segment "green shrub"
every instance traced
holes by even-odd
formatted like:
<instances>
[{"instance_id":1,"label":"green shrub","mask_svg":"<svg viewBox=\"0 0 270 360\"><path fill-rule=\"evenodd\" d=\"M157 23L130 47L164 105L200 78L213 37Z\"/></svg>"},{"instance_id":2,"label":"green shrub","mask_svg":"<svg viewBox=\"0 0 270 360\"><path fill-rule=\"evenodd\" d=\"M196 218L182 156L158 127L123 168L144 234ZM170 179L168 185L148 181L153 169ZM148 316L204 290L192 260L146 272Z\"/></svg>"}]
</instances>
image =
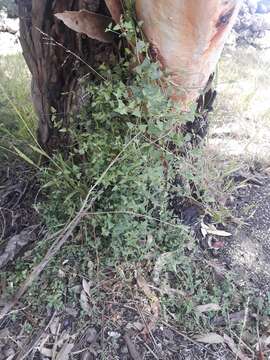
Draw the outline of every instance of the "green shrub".
<instances>
[{"instance_id":1,"label":"green shrub","mask_svg":"<svg viewBox=\"0 0 270 360\"><path fill-rule=\"evenodd\" d=\"M114 166L100 182L95 195L95 203L87 221L88 226L98 234L101 248L115 259L137 259L150 250L148 246L141 246L150 234L154 233L154 242L148 245L152 247L156 245L166 249L179 247L185 232L181 233L180 220L174 219L168 207L170 192L175 176L175 170L178 160L168 147L174 144L184 146L185 138L171 130L175 125L185 121L169 99L161 90L157 82L162 74L156 65L146 59L143 63L136 67L131 77L129 75L129 64L123 61L112 69L100 68L101 75L109 80L88 85L87 91L90 101L80 116L74 119L67 132L71 143L68 159L63 159L62 155L56 155L54 161L58 166L57 170L53 166L44 170L43 182L48 189L48 201L42 210L48 224L52 226L68 221L79 210L88 191L99 179L111 162L122 152L121 156ZM125 83L122 79L129 79Z\"/></svg>"},{"instance_id":2,"label":"green shrub","mask_svg":"<svg viewBox=\"0 0 270 360\"><path fill-rule=\"evenodd\" d=\"M169 83L164 82L165 75L159 67L158 63L152 62L148 56L148 44L140 39L140 28L134 28L132 20L116 26L113 31L121 30L135 49L135 57L126 47L124 55L115 65L108 68L104 65L98 69L100 76L90 84L85 84L87 102L79 116L74 116L68 129L63 129L61 122L54 125L68 136L69 152L67 159L59 153L54 156L52 164L43 170L42 182L47 194L47 202L41 205L41 212L49 228L54 230L74 217L81 207L89 190L96 183L92 209L81 225L87 227L87 235L93 247L97 246L107 261L140 260L153 248L157 253L182 248L188 237L187 232L169 205L172 196L193 198L204 203L215 202L213 194L202 187L204 180L204 164L200 147L190 148L190 134L184 135L181 130L186 122L194 120L195 110L184 114L170 98L171 90ZM104 172L115 161L114 166L103 176ZM178 156L184 152L187 156ZM149 237L154 240L146 242ZM215 183L217 188L217 177Z\"/></svg>"}]
</instances>

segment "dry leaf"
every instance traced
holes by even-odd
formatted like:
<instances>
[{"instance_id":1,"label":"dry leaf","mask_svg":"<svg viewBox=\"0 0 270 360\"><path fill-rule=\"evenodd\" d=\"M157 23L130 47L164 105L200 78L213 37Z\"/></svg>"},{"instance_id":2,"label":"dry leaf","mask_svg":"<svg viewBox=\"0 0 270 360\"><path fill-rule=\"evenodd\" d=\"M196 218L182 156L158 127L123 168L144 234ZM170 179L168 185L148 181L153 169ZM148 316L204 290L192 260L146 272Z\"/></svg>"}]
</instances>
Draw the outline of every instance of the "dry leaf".
<instances>
[{"instance_id":1,"label":"dry leaf","mask_svg":"<svg viewBox=\"0 0 270 360\"><path fill-rule=\"evenodd\" d=\"M35 231L34 231L36 227L32 226L27 228L20 233L9 238L6 244L5 245L3 250L0 255L0 269L7 265L10 261L14 260L17 255L18 255L20 251L28 245L36 240L36 235Z\"/></svg>"},{"instance_id":2,"label":"dry leaf","mask_svg":"<svg viewBox=\"0 0 270 360\"><path fill-rule=\"evenodd\" d=\"M138 351L135 344L134 343L130 338L128 334L125 334L123 338L124 338L125 341L128 348L128 349L130 356L133 360L141 360L142 358L141 354Z\"/></svg>"},{"instance_id":3,"label":"dry leaf","mask_svg":"<svg viewBox=\"0 0 270 360\"><path fill-rule=\"evenodd\" d=\"M223 237L228 237L232 236L232 234L228 232L221 230L215 229L211 230L213 229L209 229L208 232L209 234Z\"/></svg>"},{"instance_id":4,"label":"dry leaf","mask_svg":"<svg viewBox=\"0 0 270 360\"><path fill-rule=\"evenodd\" d=\"M121 0L105 0L106 5L109 10L112 17L115 22L115 23L119 23L121 18L121 16L123 12L123 8L121 2Z\"/></svg>"},{"instance_id":5,"label":"dry leaf","mask_svg":"<svg viewBox=\"0 0 270 360\"><path fill-rule=\"evenodd\" d=\"M232 234L223 230L217 230L215 226L211 224L207 225L202 221L201 224L201 232L204 238L207 235L214 235L222 237L228 237L232 236Z\"/></svg>"},{"instance_id":6,"label":"dry leaf","mask_svg":"<svg viewBox=\"0 0 270 360\"><path fill-rule=\"evenodd\" d=\"M218 311L222 308L217 304L211 303L203 305L200 305L196 307L196 311L199 313L203 313L211 311Z\"/></svg>"},{"instance_id":7,"label":"dry leaf","mask_svg":"<svg viewBox=\"0 0 270 360\"><path fill-rule=\"evenodd\" d=\"M225 316L220 316L214 319L213 324L217 326L225 326L228 321L233 324L243 322L246 316L245 311L240 311L227 315L229 316L223 317Z\"/></svg>"},{"instance_id":8,"label":"dry leaf","mask_svg":"<svg viewBox=\"0 0 270 360\"><path fill-rule=\"evenodd\" d=\"M106 28L112 23L112 18L98 14L85 10L79 11L66 11L63 13L56 13L55 15L57 19L62 20L65 24L67 26L71 29L79 33L82 33L93 39L98 40L102 42L109 43L113 41L113 34L110 32L105 32Z\"/></svg>"},{"instance_id":9,"label":"dry leaf","mask_svg":"<svg viewBox=\"0 0 270 360\"><path fill-rule=\"evenodd\" d=\"M72 338L72 336L70 336L69 332L65 330L64 329L64 333L63 331L60 336L55 343L55 347L58 348L62 348L64 344L70 342L70 341Z\"/></svg>"},{"instance_id":10,"label":"dry leaf","mask_svg":"<svg viewBox=\"0 0 270 360\"><path fill-rule=\"evenodd\" d=\"M84 279L83 278L82 284L84 292L90 297L90 283L88 282Z\"/></svg>"},{"instance_id":11,"label":"dry leaf","mask_svg":"<svg viewBox=\"0 0 270 360\"><path fill-rule=\"evenodd\" d=\"M137 283L138 285L144 293L149 299L152 299L153 295L155 298L155 296L151 290L148 284L142 275L139 274L137 277Z\"/></svg>"},{"instance_id":12,"label":"dry leaf","mask_svg":"<svg viewBox=\"0 0 270 360\"><path fill-rule=\"evenodd\" d=\"M250 360L250 358L245 355L235 343L234 340L225 334L224 335L224 341L233 353L241 360Z\"/></svg>"},{"instance_id":13,"label":"dry leaf","mask_svg":"<svg viewBox=\"0 0 270 360\"><path fill-rule=\"evenodd\" d=\"M48 358L51 358L52 356L52 349L46 348L47 347L43 347L39 348L39 350L40 354Z\"/></svg>"},{"instance_id":14,"label":"dry leaf","mask_svg":"<svg viewBox=\"0 0 270 360\"><path fill-rule=\"evenodd\" d=\"M205 228L201 227L201 232L204 238L207 236L207 232Z\"/></svg>"},{"instance_id":15,"label":"dry leaf","mask_svg":"<svg viewBox=\"0 0 270 360\"><path fill-rule=\"evenodd\" d=\"M93 358L92 353L89 351L85 351L82 355L80 359L83 360L92 360Z\"/></svg>"},{"instance_id":16,"label":"dry leaf","mask_svg":"<svg viewBox=\"0 0 270 360\"><path fill-rule=\"evenodd\" d=\"M259 340L259 341L256 346L256 349L258 352L262 350L266 350L268 346L269 348L270 342L270 336L262 336Z\"/></svg>"},{"instance_id":17,"label":"dry leaf","mask_svg":"<svg viewBox=\"0 0 270 360\"><path fill-rule=\"evenodd\" d=\"M87 265L88 269L88 275L89 279L92 279L94 275L94 271L95 265L93 261L89 260Z\"/></svg>"},{"instance_id":18,"label":"dry leaf","mask_svg":"<svg viewBox=\"0 0 270 360\"><path fill-rule=\"evenodd\" d=\"M59 326L59 317L55 317L51 323L49 327L50 329L51 334L53 335L57 335Z\"/></svg>"},{"instance_id":19,"label":"dry leaf","mask_svg":"<svg viewBox=\"0 0 270 360\"><path fill-rule=\"evenodd\" d=\"M13 360L15 355L13 354L12 354L5 359L6 360Z\"/></svg>"},{"instance_id":20,"label":"dry leaf","mask_svg":"<svg viewBox=\"0 0 270 360\"><path fill-rule=\"evenodd\" d=\"M216 333L209 333L202 335L198 335L194 337L195 340L202 343L209 344L219 344L224 343L224 341L223 337Z\"/></svg>"},{"instance_id":21,"label":"dry leaf","mask_svg":"<svg viewBox=\"0 0 270 360\"><path fill-rule=\"evenodd\" d=\"M144 328L144 324L138 321L135 322L131 323L128 323L126 326L127 331L128 330L133 329L138 331L142 331Z\"/></svg>"},{"instance_id":22,"label":"dry leaf","mask_svg":"<svg viewBox=\"0 0 270 360\"><path fill-rule=\"evenodd\" d=\"M65 360L69 359L69 355L71 352L74 346L74 344L66 343L65 343L57 355L55 360Z\"/></svg>"},{"instance_id":23,"label":"dry leaf","mask_svg":"<svg viewBox=\"0 0 270 360\"><path fill-rule=\"evenodd\" d=\"M85 292L86 291L82 291L80 295L80 304L83 310L87 313L89 313L91 311L91 307L89 303L89 298Z\"/></svg>"},{"instance_id":24,"label":"dry leaf","mask_svg":"<svg viewBox=\"0 0 270 360\"><path fill-rule=\"evenodd\" d=\"M169 285L164 282L160 287L159 289L161 294L164 295L164 294L169 296L172 297L188 297L188 294L183 291L179 289L175 289L170 287Z\"/></svg>"},{"instance_id":25,"label":"dry leaf","mask_svg":"<svg viewBox=\"0 0 270 360\"><path fill-rule=\"evenodd\" d=\"M137 282L139 287L141 288L144 293L148 298L150 303L152 316L150 322L146 325L144 330L143 331L144 333L148 333L148 332L153 330L155 327L159 317L160 309L160 305L159 300L155 294L150 288L146 281L143 277L142 275L138 275L137 278Z\"/></svg>"}]
</instances>

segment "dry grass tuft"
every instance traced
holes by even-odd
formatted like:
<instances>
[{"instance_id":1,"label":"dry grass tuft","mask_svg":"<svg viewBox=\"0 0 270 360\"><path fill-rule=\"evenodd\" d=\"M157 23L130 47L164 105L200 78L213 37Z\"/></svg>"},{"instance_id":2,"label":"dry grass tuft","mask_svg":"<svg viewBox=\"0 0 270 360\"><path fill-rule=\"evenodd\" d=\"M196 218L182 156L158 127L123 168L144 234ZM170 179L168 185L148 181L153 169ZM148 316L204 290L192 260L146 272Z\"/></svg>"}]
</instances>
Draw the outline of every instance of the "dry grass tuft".
<instances>
[{"instance_id":1,"label":"dry grass tuft","mask_svg":"<svg viewBox=\"0 0 270 360\"><path fill-rule=\"evenodd\" d=\"M250 163L258 161L268 166L270 163L270 106L269 102L270 82L269 70L270 64L270 50L258 51L252 48L238 48L232 52L228 49L225 53L219 67L217 82L217 87L219 95L216 110L213 116L213 120L209 141L209 149L215 152L219 152L223 158L233 158L238 160L242 160L246 163Z\"/></svg>"}]
</instances>

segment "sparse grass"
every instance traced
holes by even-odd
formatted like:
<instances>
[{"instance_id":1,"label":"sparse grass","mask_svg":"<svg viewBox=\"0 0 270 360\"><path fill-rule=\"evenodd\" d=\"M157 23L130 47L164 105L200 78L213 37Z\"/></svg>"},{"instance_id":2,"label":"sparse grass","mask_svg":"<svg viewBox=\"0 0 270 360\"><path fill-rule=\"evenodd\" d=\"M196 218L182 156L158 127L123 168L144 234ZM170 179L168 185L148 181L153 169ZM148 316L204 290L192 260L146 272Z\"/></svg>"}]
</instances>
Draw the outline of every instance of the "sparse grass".
<instances>
[{"instance_id":1,"label":"sparse grass","mask_svg":"<svg viewBox=\"0 0 270 360\"><path fill-rule=\"evenodd\" d=\"M219 66L217 88L219 95L216 109L212 117L213 122L209 144L209 149L216 153L222 154L223 157L232 159L233 158L241 162L245 162L250 164L256 161L269 165L270 161L269 157L270 149L269 145L270 131L270 109L269 102L270 80L269 74L270 54L269 50L257 51L252 48L238 48L232 51L226 49Z\"/></svg>"},{"instance_id":2,"label":"sparse grass","mask_svg":"<svg viewBox=\"0 0 270 360\"><path fill-rule=\"evenodd\" d=\"M29 153L29 144L34 144L34 138L37 124L37 120L33 108L30 91L30 85L31 79L29 71L21 54L0 57L0 131L1 141L0 143L1 149L0 153L2 158L6 157L9 152L4 150L6 149L14 152L14 145L25 153Z\"/></svg>"}]
</instances>

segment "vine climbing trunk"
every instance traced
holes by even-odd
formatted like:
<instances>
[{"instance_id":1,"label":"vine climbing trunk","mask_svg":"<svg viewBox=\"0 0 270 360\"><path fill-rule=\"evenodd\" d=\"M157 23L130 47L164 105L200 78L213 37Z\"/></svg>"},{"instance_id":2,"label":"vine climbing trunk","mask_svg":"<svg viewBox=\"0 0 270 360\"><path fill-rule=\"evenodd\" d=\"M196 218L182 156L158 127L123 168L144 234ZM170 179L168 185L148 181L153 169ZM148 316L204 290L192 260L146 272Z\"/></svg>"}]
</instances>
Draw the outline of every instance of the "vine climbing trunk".
<instances>
[{"instance_id":1,"label":"vine climbing trunk","mask_svg":"<svg viewBox=\"0 0 270 360\"><path fill-rule=\"evenodd\" d=\"M104 2L97 0L27 0L17 0L20 20L20 39L25 59L32 74L32 95L34 107L39 119L38 132L38 140L45 149L50 150L58 147L61 138L52 125L54 119L61 120L64 125L68 124L71 111L78 101L78 89L79 79L86 74L91 72L90 67L96 65L106 53L110 51L111 45L101 43L76 33L68 28L60 21L55 18L54 14L62 11L84 9L95 12L106 13L106 8Z\"/></svg>"}]
</instances>

